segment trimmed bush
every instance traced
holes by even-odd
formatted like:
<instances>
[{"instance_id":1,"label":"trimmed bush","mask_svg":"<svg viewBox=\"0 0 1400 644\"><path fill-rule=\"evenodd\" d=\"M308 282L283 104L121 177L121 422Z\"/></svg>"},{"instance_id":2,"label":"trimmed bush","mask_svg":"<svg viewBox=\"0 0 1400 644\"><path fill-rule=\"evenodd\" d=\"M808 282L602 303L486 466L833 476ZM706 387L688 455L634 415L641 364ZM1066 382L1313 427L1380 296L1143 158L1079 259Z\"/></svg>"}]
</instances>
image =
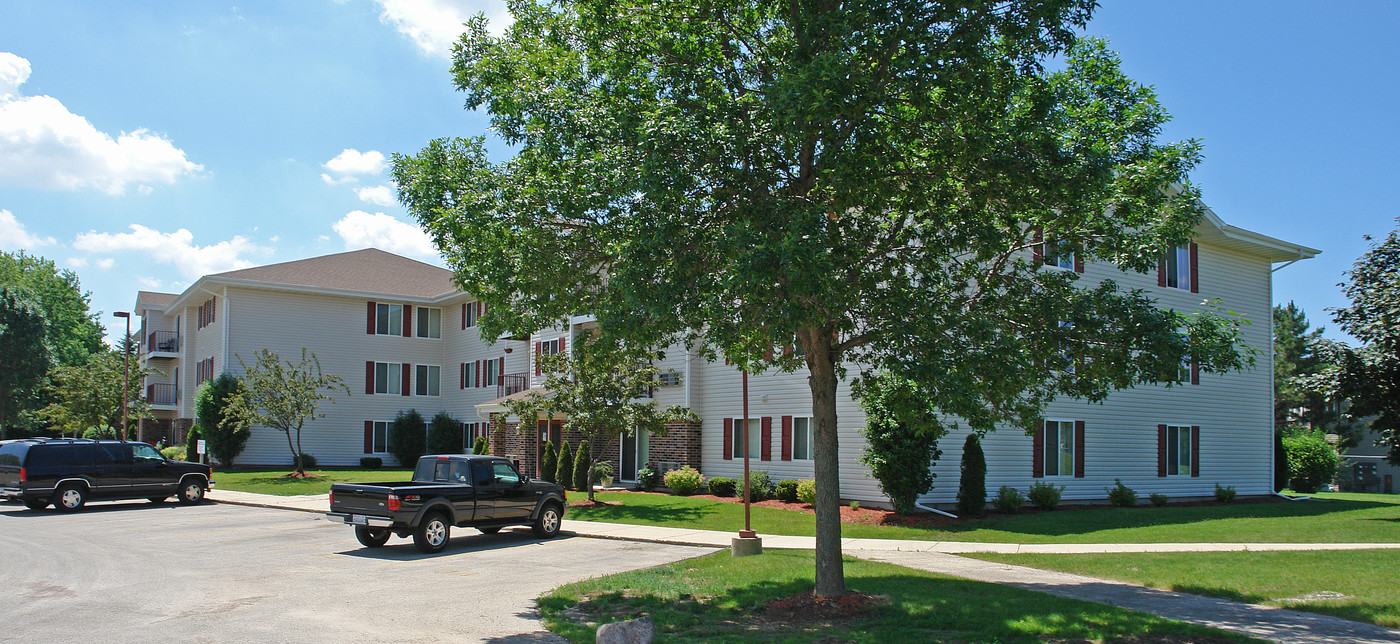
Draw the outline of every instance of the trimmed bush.
<instances>
[{"instance_id":1,"label":"trimmed bush","mask_svg":"<svg viewBox=\"0 0 1400 644\"><path fill-rule=\"evenodd\" d=\"M574 463L574 458L572 448L567 440L562 442L559 454L555 482L567 488L572 488Z\"/></svg>"},{"instance_id":2,"label":"trimmed bush","mask_svg":"<svg viewBox=\"0 0 1400 644\"><path fill-rule=\"evenodd\" d=\"M1043 510L1051 510L1055 509L1060 501L1062 493L1065 488L1045 481L1036 481L1028 491L1027 496L1030 502L1036 507Z\"/></svg>"},{"instance_id":3,"label":"trimmed bush","mask_svg":"<svg viewBox=\"0 0 1400 644\"><path fill-rule=\"evenodd\" d=\"M1115 488L1107 488L1108 499L1113 505L1121 507L1134 507L1137 502L1137 493L1133 490L1122 483L1121 479L1115 479Z\"/></svg>"},{"instance_id":4,"label":"trimmed bush","mask_svg":"<svg viewBox=\"0 0 1400 644\"><path fill-rule=\"evenodd\" d=\"M92 427L83 432L82 438L86 439L101 440L113 440L118 438L116 429L109 427Z\"/></svg>"},{"instance_id":5,"label":"trimmed bush","mask_svg":"<svg viewBox=\"0 0 1400 644\"><path fill-rule=\"evenodd\" d=\"M583 491L590 491L589 475L589 471L591 456L590 448L588 440L582 440L575 455L572 477L574 488Z\"/></svg>"},{"instance_id":6,"label":"trimmed bush","mask_svg":"<svg viewBox=\"0 0 1400 644\"><path fill-rule=\"evenodd\" d=\"M702 474L688 465L681 468L667 472L664 477L665 485L678 495L687 496L697 492L705 480Z\"/></svg>"},{"instance_id":7,"label":"trimmed bush","mask_svg":"<svg viewBox=\"0 0 1400 644\"><path fill-rule=\"evenodd\" d=\"M402 467L411 468L415 467L418 460L426 451L426 421L414 408L404 411L400 411L392 422L389 431L389 438L390 452L395 456Z\"/></svg>"},{"instance_id":8,"label":"trimmed bush","mask_svg":"<svg viewBox=\"0 0 1400 644\"><path fill-rule=\"evenodd\" d=\"M383 459L379 457L362 457L360 460L360 467L367 469L377 469L383 466Z\"/></svg>"},{"instance_id":9,"label":"trimmed bush","mask_svg":"<svg viewBox=\"0 0 1400 644\"><path fill-rule=\"evenodd\" d=\"M941 454L936 442L944 432L933 418L925 395L910 381L887 374L865 376L852 390L866 414L864 433L866 444L860 459L867 466L898 514L913 514L918 497L932 489L934 478L933 466Z\"/></svg>"},{"instance_id":10,"label":"trimmed bush","mask_svg":"<svg viewBox=\"0 0 1400 644\"><path fill-rule=\"evenodd\" d=\"M766 471L758 470L751 470L749 474L750 501L763 501L774 497L775 485Z\"/></svg>"},{"instance_id":11,"label":"trimmed bush","mask_svg":"<svg viewBox=\"0 0 1400 644\"><path fill-rule=\"evenodd\" d=\"M202 433L199 425L197 424L191 426L187 435L186 448L186 454L190 461L197 462L201 461L197 448Z\"/></svg>"},{"instance_id":12,"label":"trimmed bush","mask_svg":"<svg viewBox=\"0 0 1400 644\"><path fill-rule=\"evenodd\" d=\"M1154 493L1149 496L1149 500L1152 506L1157 507L1165 507L1169 502L1169 498L1166 494Z\"/></svg>"},{"instance_id":13,"label":"trimmed bush","mask_svg":"<svg viewBox=\"0 0 1400 644\"><path fill-rule=\"evenodd\" d=\"M810 505L815 503L815 496L816 492L814 479L803 479L798 482L797 491L797 496L799 501Z\"/></svg>"},{"instance_id":14,"label":"trimmed bush","mask_svg":"<svg viewBox=\"0 0 1400 644\"><path fill-rule=\"evenodd\" d=\"M427 440L427 453L438 454L458 454L463 452L461 425L459 421L445 411L436 414L430 423Z\"/></svg>"},{"instance_id":15,"label":"trimmed bush","mask_svg":"<svg viewBox=\"0 0 1400 644\"><path fill-rule=\"evenodd\" d=\"M543 446L543 453L541 465L541 477L544 481L552 483L557 482L558 453L555 447L551 441L546 441Z\"/></svg>"},{"instance_id":16,"label":"trimmed bush","mask_svg":"<svg viewBox=\"0 0 1400 644\"><path fill-rule=\"evenodd\" d=\"M971 432L966 438L960 463L960 477L957 498L958 514L965 516L975 516L983 514L986 504L986 487L985 483L986 469L985 455L980 444L979 433Z\"/></svg>"},{"instance_id":17,"label":"trimmed bush","mask_svg":"<svg viewBox=\"0 0 1400 644\"><path fill-rule=\"evenodd\" d=\"M1288 486L1289 478L1289 465L1286 448L1283 442L1283 433L1277 429L1275 432L1274 459L1274 492L1280 492Z\"/></svg>"},{"instance_id":18,"label":"trimmed bush","mask_svg":"<svg viewBox=\"0 0 1400 644\"><path fill-rule=\"evenodd\" d=\"M638 486L643 490L650 491L656 488L660 484L661 480L660 474L654 469L650 467L644 467L637 471L637 478Z\"/></svg>"},{"instance_id":19,"label":"trimmed bush","mask_svg":"<svg viewBox=\"0 0 1400 644\"><path fill-rule=\"evenodd\" d=\"M473 451L473 454L478 455L485 455L489 454L489 439L485 436L478 436L475 440Z\"/></svg>"},{"instance_id":20,"label":"trimmed bush","mask_svg":"<svg viewBox=\"0 0 1400 644\"><path fill-rule=\"evenodd\" d=\"M994 507L999 511L1006 514L1012 514L1018 511L1021 506L1025 504L1027 498L1020 491L1010 486L1002 486L993 501Z\"/></svg>"},{"instance_id":21,"label":"trimmed bush","mask_svg":"<svg viewBox=\"0 0 1400 644\"><path fill-rule=\"evenodd\" d=\"M310 454L302 453L301 458L302 465L304 469L311 469L316 467L317 461L315 457Z\"/></svg>"},{"instance_id":22,"label":"trimmed bush","mask_svg":"<svg viewBox=\"0 0 1400 644\"><path fill-rule=\"evenodd\" d=\"M178 446L171 446L161 450L162 455L170 460L179 461L185 460L185 448Z\"/></svg>"},{"instance_id":23,"label":"trimmed bush","mask_svg":"<svg viewBox=\"0 0 1400 644\"><path fill-rule=\"evenodd\" d=\"M1214 493L1216 500L1222 502L1231 502L1235 499L1237 494L1235 488L1231 486L1222 487L1219 483L1216 483Z\"/></svg>"},{"instance_id":24,"label":"trimmed bush","mask_svg":"<svg viewBox=\"0 0 1400 644\"><path fill-rule=\"evenodd\" d=\"M251 431L247 422L238 418L230 418L225 416L233 396L243 391L244 386L241 380L229 373L225 372L206 382L197 391L195 399L195 415L206 443L208 454L217 460L224 467L233 467L235 458L243 452L251 435Z\"/></svg>"},{"instance_id":25,"label":"trimmed bush","mask_svg":"<svg viewBox=\"0 0 1400 644\"><path fill-rule=\"evenodd\" d=\"M732 497L736 495L738 483L736 479L724 477L716 477L709 480L708 485L709 492L715 496L724 497Z\"/></svg>"},{"instance_id":26,"label":"trimmed bush","mask_svg":"<svg viewBox=\"0 0 1400 644\"><path fill-rule=\"evenodd\" d=\"M1319 491L1335 477L1339 460L1335 448L1326 440L1324 431L1295 430L1286 432L1282 439L1288 463L1289 485L1295 491L1303 493L1314 493Z\"/></svg>"},{"instance_id":27,"label":"trimmed bush","mask_svg":"<svg viewBox=\"0 0 1400 644\"><path fill-rule=\"evenodd\" d=\"M796 502L798 499L798 491L799 481L795 480L780 480L776 486L776 497L786 502Z\"/></svg>"}]
</instances>

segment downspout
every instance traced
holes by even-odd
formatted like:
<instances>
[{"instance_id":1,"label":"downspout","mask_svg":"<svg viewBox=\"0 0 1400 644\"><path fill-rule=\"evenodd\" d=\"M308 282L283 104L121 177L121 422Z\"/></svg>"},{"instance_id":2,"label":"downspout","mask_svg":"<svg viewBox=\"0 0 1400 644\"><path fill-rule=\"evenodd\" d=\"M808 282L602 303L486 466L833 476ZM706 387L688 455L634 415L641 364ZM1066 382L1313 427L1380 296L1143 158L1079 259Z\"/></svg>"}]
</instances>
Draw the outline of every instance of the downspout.
<instances>
[{"instance_id":1,"label":"downspout","mask_svg":"<svg viewBox=\"0 0 1400 644\"><path fill-rule=\"evenodd\" d=\"M929 512L956 519L959 518L957 515L931 507L920 502L916 501L914 504L915 507Z\"/></svg>"}]
</instances>

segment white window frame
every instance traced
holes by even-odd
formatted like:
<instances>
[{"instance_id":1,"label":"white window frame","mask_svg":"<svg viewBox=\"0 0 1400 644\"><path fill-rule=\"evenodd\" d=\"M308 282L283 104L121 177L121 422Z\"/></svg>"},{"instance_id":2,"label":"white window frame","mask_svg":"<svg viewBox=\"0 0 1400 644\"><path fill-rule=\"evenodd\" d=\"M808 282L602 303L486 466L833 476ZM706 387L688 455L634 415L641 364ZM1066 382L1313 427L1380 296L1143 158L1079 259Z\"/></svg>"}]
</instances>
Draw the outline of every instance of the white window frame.
<instances>
[{"instance_id":1,"label":"white window frame","mask_svg":"<svg viewBox=\"0 0 1400 644\"><path fill-rule=\"evenodd\" d=\"M748 456L751 460L761 458L761 417L749 417L748 447L750 451ZM740 417L734 417L732 423L731 455L735 459L742 459L745 455L744 445L740 443L741 430L744 420Z\"/></svg>"},{"instance_id":2,"label":"white window frame","mask_svg":"<svg viewBox=\"0 0 1400 644\"><path fill-rule=\"evenodd\" d=\"M1180 246L1173 245L1167 248L1164 267L1166 287L1190 291L1194 277L1191 273L1190 258L1190 245Z\"/></svg>"},{"instance_id":3,"label":"white window frame","mask_svg":"<svg viewBox=\"0 0 1400 644\"><path fill-rule=\"evenodd\" d=\"M471 328L477 326L478 314L478 310L480 306L479 302L474 301L466 303L466 314L464 324L465 328Z\"/></svg>"},{"instance_id":4,"label":"white window frame","mask_svg":"<svg viewBox=\"0 0 1400 644\"><path fill-rule=\"evenodd\" d=\"M791 455L793 460L813 460L812 452L815 424L813 416L794 416L792 420L793 424L793 442ZM801 455L800 448L805 447L805 455Z\"/></svg>"},{"instance_id":5,"label":"white window frame","mask_svg":"<svg viewBox=\"0 0 1400 644\"><path fill-rule=\"evenodd\" d=\"M417 364L415 368L414 394L418 396L440 396L441 367L436 365Z\"/></svg>"},{"instance_id":6,"label":"white window frame","mask_svg":"<svg viewBox=\"0 0 1400 644\"><path fill-rule=\"evenodd\" d=\"M477 379L477 361L464 363L463 371L464 369L463 388L468 389L476 388L478 386Z\"/></svg>"},{"instance_id":7,"label":"white window frame","mask_svg":"<svg viewBox=\"0 0 1400 644\"><path fill-rule=\"evenodd\" d=\"M489 387L498 385L500 381L500 363L499 359L489 359L484 361L483 366L483 386Z\"/></svg>"},{"instance_id":8,"label":"white window frame","mask_svg":"<svg viewBox=\"0 0 1400 644\"><path fill-rule=\"evenodd\" d=\"M371 453L376 454L386 454L390 453L390 441L392 421L373 421L371 443ZM380 447L381 430L382 428L382 445L384 449L380 450L376 448Z\"/></svg>"},{"instance_id":9,"label":"white window frame","mask_svg":"<svg viewBox=\"0 0 1400 644\"><path fill-rule=\"evenodd\" d=\"M1072 244L1064 240L1047 240L1043 242L1042 253L1042 264L1048 267L1066 270L1075 271L1076 265L1076 256Z\"/></svg>"},{"instance_id":10,"label":"white window frame","mask_svg":"<svg viewBox=\"0 0 1400 644\"><path fill-rule=\"evenodd\" d=\"M1167 424L1166 457L1166 464L1167 476L1191 476L1192 433L1190 424ZM1176 441L1172 441L1175 434Z\"/></svg>"},{"instance_id":11,"label":"white window frame","mask_svg":"<svg viewBox=\"0 0 1400 644\"><path fill-rule=\"evenodd\" d=\"M421 338L430 338L437 339L441 338L441 332L442 308L417 307L415 322L415 336Z\"/></svg>"},{"instance_id":12,"label":"white window frame","mask_svg":"<svg viewBox=\"0 0 1400 644\"><path fill-rule=\"evenodd\" d=\"M403 304L376 303L376 314L375 335L402 336Z\"/></svg>"},{"instance_id":13,"label":"white window frame","mask_svg":"<svg viewBox=\"0 0 1400 644\"><path fill-rule=\"evenodd\" d=\"M1075 420L1069 419L1046 419L1042 422L1043 440L1043 477L1073 477L1076 451L1079 447L1075 442ZM1055 441L1051 440L1051 423L1055 423ZM1051 473L1052 463L1056 472ZM1056 456L1052 461L1051 455ZM1064 449L1068 445L1068 452Z\"/></svg>"},{"instance_id":14,"label":"white window frame","mask_svg":"<svg viewBox=\"0 0 1400 644\"><path fill-rule=\"evenodd\" d=\"M375 395L402 395L402 363L380 362L375 362ZM387 384L392 381L395 386L391 388ZM382 372L385 376L380 378Z\"/></svg>"}]
</instances>

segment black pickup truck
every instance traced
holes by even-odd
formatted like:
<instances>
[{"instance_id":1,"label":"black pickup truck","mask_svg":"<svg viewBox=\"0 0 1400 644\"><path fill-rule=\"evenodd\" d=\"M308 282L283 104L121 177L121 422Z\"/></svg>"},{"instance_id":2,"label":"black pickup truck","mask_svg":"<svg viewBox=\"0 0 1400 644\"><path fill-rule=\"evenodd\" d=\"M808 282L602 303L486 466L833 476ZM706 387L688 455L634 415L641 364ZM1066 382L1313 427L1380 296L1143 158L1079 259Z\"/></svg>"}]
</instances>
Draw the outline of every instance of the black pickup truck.
<instances>
[{"instance_id":1,"label":"black pickup truck","mask_svg":"<svg viewBox=\"0 0 1400 644\"><path fill-rule=\"evenodd\" d=\"M451 527L473 527L489 535L507 526L530 525L538 537L551 538L558 534L566 505L564 488L557 484L532 480L519 474L510 462L500 456L430 455L421 457L410 482L360 483L338 483L331 486L329 518L355 527L356 537L363 546L374 548L384 545L390 536L412 537L418 549L430 555L446 548Z\"/></svg>"}]
</instances>

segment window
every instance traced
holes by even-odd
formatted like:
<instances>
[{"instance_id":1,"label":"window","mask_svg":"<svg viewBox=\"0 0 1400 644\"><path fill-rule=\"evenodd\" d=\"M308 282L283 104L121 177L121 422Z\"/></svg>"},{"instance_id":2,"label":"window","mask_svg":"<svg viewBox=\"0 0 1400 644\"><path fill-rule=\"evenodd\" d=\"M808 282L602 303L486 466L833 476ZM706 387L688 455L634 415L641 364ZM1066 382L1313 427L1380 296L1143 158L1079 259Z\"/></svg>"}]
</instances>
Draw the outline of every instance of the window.
<instances>
[{"instance_id":1,"label":"window","mask_svg":"<svg viewBox=\"0 0 1400 644\"><path fill-rule=\"evenodd\" d=\"M480 303L478 302L463 303L463 309L464 321L463 328L467 328L476 326L479 317Z\"/></svg>"},{"instance_id":2,"label":"window","mask_svg":"<svg viewBox=\"0 0 1400 644\"><path fill-rule=\"evenodd\" d=\"M1044 424L1044 476L1072 476L1074 472L1074 466L1075 446L1074 442L1075 432L1074 421L1047 420Z\"/></svg>"},{"instance_id":3,"label":"window","mask_svg":"<svg viewBox=\"0 0 1400 644\"><path fill-rule=\"evenodd\" d=\"M403 390L401 381L402 363L382 363L376 362L375 371L374 394L401 394Z\"/></svg>"},{"instance_id":4,"label":"window","mask_svg":"<svg viewBox=\"0 0 1400 644\"><path fill-rule=\"evenodd\" d=\"M497 461L492 463L493 477L496 483L507 485L512 485L521 482L521 477L509 463Z\"/></svg>"},{"instance_id":5,"label":"window","mask_svg":"<svg viewBox=\"0 0 1400 644\"><path fill-rule=\"evenodd\" d=\"M813 419L809 417L795 417L793 421L793 446L792 459L797 460L812 460Z\"/></svg>"},{"instance_id":6,"label":"window","mask_svg":"<svg viewBox=\"0 0 1400 644\"><path fill-rule=\"evenodd\" d=\"M499 378L499 366L500 362L497 360L485 360L483 366L483 386L494 386L498 384Z\"/></svg>"},{"instance_id":7,"label":"window","mask_svg":"<svg viewBox=\"0 0 1400 644\"><path fill-rule=\"evenodd\" d=\"M1071 270L1076 270L1076 259L1073 246L1070 242L1062 240L1055 240L1045 242L1042 260L1044 265Z\"/></svg>"},{"instance_id":8,"label":"window","mask_svg":"<svg viewBox=\"0 0 1400 644\"><path fill-rule=\"evenodd\" d=\"M216 311L216 298L211 298L198 307L198 328L202 329L207 326L214 323Z\"/></svg>"},{"instance_id":9,"label":"window","mask_svg":"<svg viewBox=\"0 0 1400 644\"><path fill-rule=\"evenodd\" d=\"M461 377L462 383L462 388L474 388L479 386L477 379L478 369L478 362L462 363L461 367L462 371Z\"/></svg>"},{"instance_id":10,"label":"window","mask_svg":"<svg viewBox=\"0 0 1400 644\"><path fill-rule=\"evenodd\" d=\"M398 336L403 334L403 305L378 303L376 309L376 318L375 333L379 335L393 335Z\"/></svg>"},{"instance_id":11,"label":"window","mask_svg":"<svg viewBox=\"0 0 1400 644\"><path fill-rule=\"evenodd\" d=\"M436 365L416 365L416 376L415 393L419 396L436 396L440 395L440 375L441 367Z\"/></svg>"},{"instance_id":12,"label":"window","mask_svg":"<svg viewBox=\"0 0 1400 644\"><path fill-rule=\"evenodd\" d=\"M441 320L442 310L438 308L418 307L417 312L416 327L416 336L422 338L441 338Z\"/></svg>"},{"instance_id":13,"label":"window","mask_svg":"<svg viewBox=\"0 0 1400 644\"><path fill-rule=\"evenodd\" d=\"M1168 476L1190 476L1192 472L1191 464L1192 446L1192 430L1191 426L1166 425L1166 472Z\"/></svg>"},{"instance_id":14,"label":"window","mask_svg":"<svg viewBox=\"0 0 1400 644\"><path fill-rule=\"evenodd\" d=\"M1173 246L1168 248L1166 255L1164 271L1165 275L1165 287L1192 290L1192 281L1193 277L1191 273L1190 248L1186 246Z\"/></svg>"},{"instance_id":15,"label":"window","mask_svg":"<svg viewBox=\"0 0 1400 644\"><path fill-rule=\"evenodd\" d=\"M760 458L761 450L761 418L750 418L748 427L747 436L748 457L752 459ZM733 418L733 436L732 440L733 450L733 458L739 459L745 456L745 447L743 439L743 418Z\"/></svg>"},{"instance_id":16,"label":"window","mask_svg":"<svg viewBox=\"0 0 1400 644\"><path fill-rule=\"evenodd\" d=\"M474 449L476 438L479 436L484 436L487 424L483 422L466 422L461 424L463 451L470 451Z\"/></svg>"},{"instance_id":17,"label":"window","mask_svg":"<svg viewBox=\"0 0 1400 644\"><path fill-rule=\"evenodd\" d=\"M373 423L372 436L372 453L388 453L389 449L389 428L392 423L385 421L377 421Z\"/></svg>"}]
</instances>

